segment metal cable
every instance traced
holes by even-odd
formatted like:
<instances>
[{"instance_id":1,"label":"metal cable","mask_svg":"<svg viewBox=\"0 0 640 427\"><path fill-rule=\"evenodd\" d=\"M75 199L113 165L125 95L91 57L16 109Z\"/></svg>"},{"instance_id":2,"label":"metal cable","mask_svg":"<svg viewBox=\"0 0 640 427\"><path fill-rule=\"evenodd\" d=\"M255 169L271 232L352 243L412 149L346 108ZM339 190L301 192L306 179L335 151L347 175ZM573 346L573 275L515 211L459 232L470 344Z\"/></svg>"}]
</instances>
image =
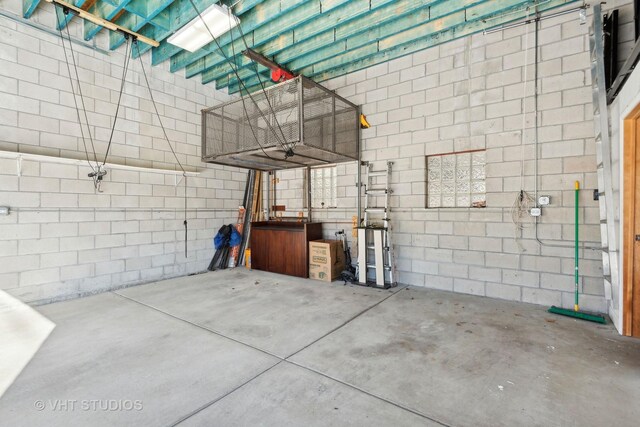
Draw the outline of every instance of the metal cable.
<instances>
[{"instance_id":1,"label":"metal cable","mask_svg":"<svg viewBox=\"0 0 640 427\"><path fill-rule=\"evenodd\" d=\"M164 136L173 155L184 175L186 172L170 142L167 132L162 122L156 102L153 95L152 91L140 53L139 47L137 41L134 41L142 71L147 86L154 110L156 114L161 128Z\"/></svg>"},{"instance_id":2,"label":"metal cable","mask_svg":"<svg viewBox=\"0 0 640 427\"><path fill-rule=\"evenodd\" d=\"M175 151L170 141L166 130L162 122L152 91L141 56L137 39L133 39L133 43L137 51L138 57L153 106L165 138L170 149L175 159L183 173L184 185L184 220L183 222L185 234L185 258L188 258L188 229L187 210L188 206L187 195L187 177L186 172Z\"/></svg>"},{"instance_id":3,"label":"metal cable","mask_svg":"<svg viewBox=\"0 0 640 427\"><path fill-rule=\"evenodd\" d=\"M123 93L126 80L126 76L130 60L130 47L129 36L125 34L125 38L127 42L125 48L125 61L123 67L123 71L120 90L115 113L114 121L112 126L107 148L105 154L102 166L105 166L111 146L118 118L119 110L121 105L121 101Z\"/></svg>"},{"instance_id":4,"label":"metal cable","mask_svg":"<svg viewBox=\"0 0 640 427\"><path fill-rule=\"evenodd\" d=\"M247 90L246 86L239 76L237 70L232 62L224 52L218 41L214 36L208 25L197 8L193 0L189 0L193 8L209 33L221 54L232 70L239 82L247 93L247 94L256 107L262 118L268 126L280 144L281 148L286 151L284 145L270 123L266 118L264 114L251 94ZM268 155L260 143L250 123L249 115L244 101L244 97L240 96L246 117L253 135L259 147L267 157L273 160L278 160Z\"/></svg>"},{"instance_id":5,"label":"metal cable","mask_svg":"<svg viewBox=\"0 0 640 427\"><path fill-rule=\"evenodd\" d=\"M264 93L268 106L272 113L277 126L282 136L285 146L287 143L287 139L276 116L275 111L270 101L263 82L258 71L258 66L257 62L250 58L255 65L253 70L260 84L262 92ZM285 153L285 159L293 155L293 150L295 147L295 142L289 146ZM237 27L244 45L248 51L249 47L247 43L243 32L239 24ZM232 41L231 46L234 59L236 55L235 50ZM228 14L229 20L231 23L231 11L232 10L228 9ZM302 96L301 92L298 96Z\"/></svg>"},{"instance_id":6,"label":"metal cable","mask_svg":"<svg viewBox=\"0 0 640 427\"><path fill-rule=\"evenodd\" d=\"M72 78L70 65L62 31L62 27L60 22L58 13L56 13L57 20L59 25L59 33L64 53L70 83L75 106L83 144L87 162L94 173L96 170L90 160L83 127L81 119L80 111L77 100ZM87 127L89 131L90 138L92 146L93 147L93 142L90 131L89 125L87 120ZM94 160L97 166L97 159L95 151L95 148L93 148L94 156ZM70 35L68 34L70 46L71 42ZM78 88L80 88L79 79L78 77ZM86 109L85 111L85 119L86 117ZM60 7L57 4L56 7ZM67 33L68 31L68 25L67 27ZM63 13L65 13L63 9Z\"/></svg>"}]
</instances>

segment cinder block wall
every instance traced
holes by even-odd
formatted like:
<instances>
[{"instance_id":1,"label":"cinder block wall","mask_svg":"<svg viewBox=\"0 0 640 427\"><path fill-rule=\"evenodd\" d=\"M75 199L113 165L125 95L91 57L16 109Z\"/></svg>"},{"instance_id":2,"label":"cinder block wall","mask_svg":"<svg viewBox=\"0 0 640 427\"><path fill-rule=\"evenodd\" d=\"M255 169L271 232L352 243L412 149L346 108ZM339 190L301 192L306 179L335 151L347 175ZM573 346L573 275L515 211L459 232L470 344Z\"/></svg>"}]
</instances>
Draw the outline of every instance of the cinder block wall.
<instances>
[{"instance_id":1,"label":"cinder block wall","mask_svg":"<svg viewBox=\"0 0 640 427\"><path fill-rule=\"evenodd\" d=\"M546 305L573 306L574 180L581 183L580 240L588 246L599 246L598 205L593 199L593 191L597 186L592 114L588 29L591 18L590 10L586 25L580 25L577 12L542 22L539 35L538 194L551 196L551 205L543 210L538 235L542 244L536 240L532 221L519 233L511 219L511 207L520 189L521 160L524 154L524 190L534 193L534 39L533 28L520 27L485 35L480 34L448 43L322 83L361 107L373 127L362 131L363 158L380 170L386 161L393 161L391 212L395 256L400 283ZM487 208L426 208L426 175L425 156L471 149L486 149ZM355 167L355 163L338 166L340 191L337 209L313 209L313 219L326 220L325 237L331 237L335 228L349 228L356 203ZM584 308L601 312L607 311L603 288L601 251L580 249L581 304ZM605 9L620 8L621 31L619 57L623 63L633 45L633 9L629 1L607 2ZM302 188L281 179L278 203L297 206ZM523 113L525 121L524 146L522 142Z\"/></svg>"},{"instance_id":2,"label":"cinder block wall","mask_svg":"<svg viewBox=\"0 0 640 427\"><path fill-rule=\"evenodd\" d=\"M153 169L110 168L102 186L104 193L95 192L86 161L75 163L60 159L86 159L60 38L6 17L0 18L0 206L9 206L12 214L0 217L0 289L29 302L44 302L205 270L213 253L211 239L223 223L235 222L237 207L242 199L246 172L238 169L203 164L200 159L200 109L226 100L228 96L200 83L198 79L187 80L168 71L168 62L151 68L149 54L142 55L164 125L180 160L189 171L198 172L187 179L189 240L187 259L184 253L184 187L174 159L159 127L138 60L131 61L117 127L108 163ZM103 160L115 111L124 57L124 47L109 53L73 44L97 155ZM52 5L43 2L29 23L41 24L55 31L55 16ZM20 0L2 2L2 11L19 15L23 6ZM82 28L77 17L70 24L71 36L82 41ZM97 38L96 46L108 50L108 34L104 30ZM15 159L15 153L24 153L21 163ZM48 157L34 158L29 153Z\"/></svg>"}]
</instances>

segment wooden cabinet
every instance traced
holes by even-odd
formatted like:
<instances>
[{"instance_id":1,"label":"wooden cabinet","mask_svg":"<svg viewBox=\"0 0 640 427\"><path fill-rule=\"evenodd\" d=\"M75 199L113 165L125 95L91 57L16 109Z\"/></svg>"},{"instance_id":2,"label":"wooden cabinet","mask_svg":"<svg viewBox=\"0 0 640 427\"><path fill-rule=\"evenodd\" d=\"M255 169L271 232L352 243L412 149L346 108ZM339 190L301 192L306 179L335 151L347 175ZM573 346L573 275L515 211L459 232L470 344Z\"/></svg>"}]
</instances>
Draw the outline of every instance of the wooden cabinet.
<instances>
[{"instance_id":1,"label":"wooden cabinet","mask_svg":"<svg viewBox=\"0 0 640 427\"><path fill-rule=\"evenodd\" d=\"M265 221L263 222L252 222L251 227L251 233L250 237L252 269L260 270L307 278L308 274L308 241L322 239L322 223L304 223L280 221Z\"/></svg>"}]
</instances>

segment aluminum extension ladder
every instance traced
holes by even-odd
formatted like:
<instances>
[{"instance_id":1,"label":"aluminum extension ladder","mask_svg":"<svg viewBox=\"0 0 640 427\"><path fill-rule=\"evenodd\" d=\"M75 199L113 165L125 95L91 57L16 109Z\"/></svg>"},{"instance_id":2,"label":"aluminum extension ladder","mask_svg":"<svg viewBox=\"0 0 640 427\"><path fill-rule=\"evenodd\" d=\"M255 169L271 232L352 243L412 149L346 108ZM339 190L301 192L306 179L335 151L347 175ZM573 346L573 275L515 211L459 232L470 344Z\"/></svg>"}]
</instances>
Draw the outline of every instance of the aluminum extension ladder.
<instances>
[{"instance_id":1,"label":"aluminum extension ladder","mask_svg":"<svg viewBox=\"0 0 640 427\"><path fill-rule=\"evenodd\" d=\"M606 95L604 55L603 26L601 4L594 4L593 25L589 35L590 49L594 126L596 147L597 173L599 192L599 210L605 298L610 302L612 285L618 286L619 278L618 250L615 227L614 200L612 181L612 167L610 133Z\"/></svg>"},{"instance_id":2,"label":"aluminum extension ladder","mask_svg":"<svg viewBox=\"0 0 640 427\"><path fill-rule=\"evenodd\" d=\"M361 167L365 168L366 177L363 184L365 197L364 214L362 223L358 228L358 283L365 285L384 289L396 286L394 275L395 268L390 237L389 198L392 192L389 187L391 170L393 162L386 162L386 169L375 171L371 162L362 162ZM383 206L370 206L375 201L379 201L384 200Z\"/></svg>"}]
</instances>

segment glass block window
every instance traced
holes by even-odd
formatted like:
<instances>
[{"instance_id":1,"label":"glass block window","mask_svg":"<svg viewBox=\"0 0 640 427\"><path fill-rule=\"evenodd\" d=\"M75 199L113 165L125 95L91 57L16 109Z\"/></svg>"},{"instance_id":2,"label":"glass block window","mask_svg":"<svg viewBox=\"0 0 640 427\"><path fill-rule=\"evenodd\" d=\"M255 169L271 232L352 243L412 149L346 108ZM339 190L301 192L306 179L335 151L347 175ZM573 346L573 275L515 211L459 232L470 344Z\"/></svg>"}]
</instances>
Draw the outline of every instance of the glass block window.
<instances>
[{"instance_id":1,"label":"glass block window","mask_svg":"<svg viewBox=\"0 0 640 427\"><path fill-rule=\"evenodd\" d=\"M329 167L315 168L311 169L311 190L312 208L333 208L337 207L337 166L331 166Z\"/></svg>"},{"instance_id":2,"label":"glass block window","mask_svg":"<svg viewBox=\"0 0 640 427\"><path fill-rule=\"evenodd\" d=\"M482 150L462 153L452 153L441 155L427 156L427 208L452 207L485 207L485 156L486 152Z\"/></svg>"}]
</instances>

